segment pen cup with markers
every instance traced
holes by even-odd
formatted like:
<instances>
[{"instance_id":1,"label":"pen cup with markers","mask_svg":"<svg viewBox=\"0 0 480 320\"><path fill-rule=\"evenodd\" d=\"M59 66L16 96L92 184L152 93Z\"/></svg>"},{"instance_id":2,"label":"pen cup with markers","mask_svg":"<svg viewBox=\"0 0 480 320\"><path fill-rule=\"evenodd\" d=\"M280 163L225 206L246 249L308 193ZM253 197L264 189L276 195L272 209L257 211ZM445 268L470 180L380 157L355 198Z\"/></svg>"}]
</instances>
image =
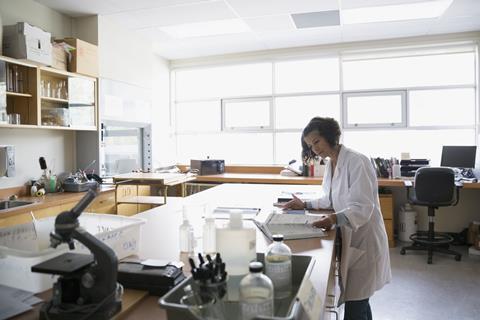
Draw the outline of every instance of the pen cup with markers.
<instances>
[{"instance_id":1,"label":"pen cup with markers","mask_svg":"<svg viewBox=\"0 0 480 320\"><path fill-rule=\"evenodd\" d=\"M200 291L193 291L189 285L184 288L186 294L180 299L180 303L186 306L191 314L197 319L214 320L219 319L224 319L225 315L222 306L219 304L215 295L210 292L206 291L198 292Z\"/></svg>"}]
</instances>

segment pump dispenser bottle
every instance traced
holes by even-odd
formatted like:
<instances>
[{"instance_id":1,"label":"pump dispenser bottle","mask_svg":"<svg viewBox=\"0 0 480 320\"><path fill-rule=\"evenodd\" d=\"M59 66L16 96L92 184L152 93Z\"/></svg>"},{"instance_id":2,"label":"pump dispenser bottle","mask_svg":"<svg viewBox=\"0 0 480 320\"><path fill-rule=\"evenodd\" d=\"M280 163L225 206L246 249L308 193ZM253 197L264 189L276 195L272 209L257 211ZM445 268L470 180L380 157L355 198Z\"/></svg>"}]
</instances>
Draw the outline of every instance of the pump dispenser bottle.
<instances>
[{"instance_id":1,"label":"pump dispenser bottle","mask_svg":"<svg viewBox=\"0 0 480 320\"><path fill-rule=\"evenodd\" d=\"M229 274L229 278L227 283L228 301L238 301L239 295L238 289L241 278L249 272L249 262L256 260L256 231L254 228L244 227L241 212L231 212L228 226L216 229L216 238L217 252L220 253L226 265L226 270Z\"/></svg>"}]
</instances>

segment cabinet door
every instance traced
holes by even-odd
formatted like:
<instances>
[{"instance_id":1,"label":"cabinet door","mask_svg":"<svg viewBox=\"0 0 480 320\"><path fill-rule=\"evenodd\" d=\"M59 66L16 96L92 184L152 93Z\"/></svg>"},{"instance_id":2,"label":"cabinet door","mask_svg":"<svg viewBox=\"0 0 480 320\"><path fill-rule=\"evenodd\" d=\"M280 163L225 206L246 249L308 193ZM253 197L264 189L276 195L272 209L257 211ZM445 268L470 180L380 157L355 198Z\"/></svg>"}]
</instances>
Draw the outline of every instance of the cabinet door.
<instances>
[{"instance_id":1,"label":"cabinet door","mask_svg":"<svg viewBox=\"0 0 480 320\"><path fill-rule=\"evenodd\" d=\"M393 219L393 196L388 194L383 194L379 196L381 209L383 218L386 219Z\"/></svg>"},{"instance_id":2,"label":"cabinet door","mask_svg":"<svg viewBox=\"0 0 480 320\"><path fill-rule=\"evenodd\" d=\"M85 211L93 213L99 213L116 214L115 195L114 191L111 192L106 192L99 195L94 201Z\"/></svg>"},{"instance_id":3,"label":"cabinet door","mask_svg":"<svg viewBox=\"0 0 480 320\"><path fill-rule=\"evenodd\" d=\"M27 223L32 221L32 217L31 217L30 213L23 213L5 218L1 218L0 221L0 228L7 227L15 225Z\"/></svg>"}]
</instances>

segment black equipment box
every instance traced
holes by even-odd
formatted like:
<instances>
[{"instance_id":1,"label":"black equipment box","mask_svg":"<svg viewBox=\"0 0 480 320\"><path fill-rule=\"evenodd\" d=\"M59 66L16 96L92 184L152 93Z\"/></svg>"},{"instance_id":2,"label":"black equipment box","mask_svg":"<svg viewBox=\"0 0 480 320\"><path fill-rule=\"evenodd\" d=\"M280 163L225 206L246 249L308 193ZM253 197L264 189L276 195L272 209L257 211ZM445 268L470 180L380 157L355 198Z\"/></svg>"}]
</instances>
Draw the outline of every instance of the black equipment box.
<instances>
[{"instance_id":1,"label":"black equipment box","mask_svg":"<svg viewBox=\"0 0 480 320\"><path fill-rule=\"evenodd\" d=\"M225 162L226 161L222 160L206 159L208 160L191 160L190 165L190 169L193 170L198 170L198 174L201 175L208 175L221 174L225 172Z\"/></svg>"},{"instance_id":2,"label":"black equipment box","mask_svg":"<svg viewBox=\"0 0 480 320\"><path fill-rule=\"evenodd\" d=\"M162 296L186 278L181 269L171 265L167 265L163 267L155 267L145 266L138 262L120 262L118 268L118 276L117 281L127 288L142 290L146 290L153 295Z\"/></svg>"}]
</instances>

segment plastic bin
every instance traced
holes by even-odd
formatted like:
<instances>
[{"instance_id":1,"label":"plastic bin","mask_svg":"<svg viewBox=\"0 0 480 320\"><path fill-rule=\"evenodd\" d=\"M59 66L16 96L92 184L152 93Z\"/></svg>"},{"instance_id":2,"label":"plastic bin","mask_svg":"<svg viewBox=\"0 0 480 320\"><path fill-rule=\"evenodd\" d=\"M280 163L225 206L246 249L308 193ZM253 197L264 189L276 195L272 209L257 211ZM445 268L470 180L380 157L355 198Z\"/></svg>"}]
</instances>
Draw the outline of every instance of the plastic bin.
<instances>
[{"instance_id":1,"label":"plastic bin","mask_svg":"<svg viewBox=\"0 0 480 320\"><path fill-rule=\"evenodd\" d=\"M45 261L68 251L68 246L63 244L55 249L49 247L50 243L49 234L54 228L55 216L37 220L34 227L33 222L0 229L0 284L38 293L50 289L55 280L55 276L31 272L31 266ZM139 254L140 225L144 223L144 219L104 214L84 214L79 217L81 226L111 247L119 259L134 254ZM86 247L76 241L74 251L78 253L91 253Z\"/></svg>"},{"instance_id":2,"label":"plastic bin","mask_svg":"<svg viewBox=\"0 0 480 320\"><path fill-rule=\"evenodd\" d=\"M299 290L302 286L305 280L310 276L314 263L314 259L309 256L292 255L292 293L290 297L283 299L274 301L274 318L262 317L261 319L291 320L296 319L302 319L304 312L300 303L296 297ZM189 277L158 300L160 306L166 309L168 320L198 320L188 309L186 306L180 303L180 299L185 295L184 287L192 282L192 278ZM225 319L233 320L240 319L240 307L238 302L224 302L226 315ZM263 254L257 253L257 260L263 262L265 258Z\"/></svg>"}]
</instances>

